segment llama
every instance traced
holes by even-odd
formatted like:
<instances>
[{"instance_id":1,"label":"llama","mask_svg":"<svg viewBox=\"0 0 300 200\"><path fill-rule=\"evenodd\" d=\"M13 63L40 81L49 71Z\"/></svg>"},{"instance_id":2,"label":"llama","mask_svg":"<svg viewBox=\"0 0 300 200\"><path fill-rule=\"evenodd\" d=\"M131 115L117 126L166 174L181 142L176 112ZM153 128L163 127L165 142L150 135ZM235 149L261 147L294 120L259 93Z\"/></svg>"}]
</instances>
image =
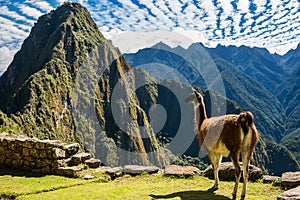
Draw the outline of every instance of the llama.
<instances>
[{"instance_id":1,"label":"llama","mask_svg":"<svg viewBox=\"0 0 300 200\"><path fill-rule=\"evenodd\" d=\"M250 160L251 158L259 137L258 132L254 123L254 115L250 112L242 112L238 115L232 114L208 118L207 116L203 98L201 94L195 91L190 96L186 98L186 102L194 103L195 119L195 127L200 148L202 152L206 153L212 164L214 172L215 183L211 190L218 190L219 179L218 175L219 167L223 156L227 157L230 154L235 170L236 181L233 191L233 197L235 197L238 189L239 182L241 175L241 169L239 163L239 159L240 153L242 153L243 173L243 186L241 196L243 198L245 197L247 185Z\"/></svg>"}]
</instances>

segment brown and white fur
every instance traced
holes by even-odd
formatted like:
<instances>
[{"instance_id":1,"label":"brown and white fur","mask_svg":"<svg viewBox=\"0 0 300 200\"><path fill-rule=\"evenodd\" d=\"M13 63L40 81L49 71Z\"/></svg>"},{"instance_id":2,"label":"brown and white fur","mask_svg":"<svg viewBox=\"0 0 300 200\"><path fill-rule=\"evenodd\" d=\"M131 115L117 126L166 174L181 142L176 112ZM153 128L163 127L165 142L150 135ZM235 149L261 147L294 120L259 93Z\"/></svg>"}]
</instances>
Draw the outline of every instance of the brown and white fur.
<instances>
[{"instance_id":1,"label":"brown and white fur","mask_svg":"<svg viewBox=\"0 0 300 200\"><path fill-rule=\"evenodd\" d=\"M199 143L202 153L206 153L212 164L214 172L215 183L212 189L217 191L219 182L218 172L222 157L230 155L235 168L236 180L233 192L234 198L236 195L241 174L241 169L239 163L239 159L240 153L242 153L243 173L243 187L241 195L244 199L246 192L248 178L249 164L259 136L254 122L254 118L252 112L242 112L238 115L223 115L223 116L207 118L206 111L203 98L201 94L195 91L190 96L186 98L186 101L194 104L196 132Z\"/></svg>"}]
</instances>

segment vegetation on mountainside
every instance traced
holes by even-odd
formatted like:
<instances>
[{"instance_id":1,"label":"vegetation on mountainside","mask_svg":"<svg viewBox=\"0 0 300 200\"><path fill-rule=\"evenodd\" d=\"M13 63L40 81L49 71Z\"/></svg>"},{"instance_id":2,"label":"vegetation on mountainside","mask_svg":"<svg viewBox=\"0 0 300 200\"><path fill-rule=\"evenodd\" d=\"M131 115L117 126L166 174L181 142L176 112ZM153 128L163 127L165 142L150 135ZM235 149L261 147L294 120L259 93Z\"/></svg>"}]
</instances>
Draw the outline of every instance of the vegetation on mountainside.
<instances>
[{"instance_id":1,"label":"vegetation on mountainside","mask_svg":"<svg viewBox=\"0 0 300 200\"><path fill-rule=\"evenodd\" d=\"M156 68L161 69L155 65L161 64L161 65L171 69L182 75L188 83L192 84L204 89L216 88L220 91L225 90L226 97L237 102L244 110L249 110L254 114L257 128L266 138L273 140L277 142L281 139L281 135L284 131L283 123L285 118L283 109L276 97L261 84L255 81L240 70L230 62L216 55L209 55L206 49L201 47L201 45L194 44L188 49L172 48L164 46L158 45L152 48L148 48L141 50L134 54L124 54L129 63L136 67L143 67L156 77L162 77L160 70L155 71Z\"/></svg>"},{"instance_id":2,"label":"vegetation on mountainside","mask_svg":"<svg viewBox=\"0 0 300 200\"><path fill-rule=\"evenodd\" d=\"M133 177L129 176L124 176L111 181L100 175L100 178L90 180L74 179L56 176L47 176L37 177L26 175L14 176L8 175L0 176L1 185L0 186L0 198L29 199L31 200L36 199L101 199L109 200L124 199L177 199L177 198L193 200L194 199L207 199L228 200L232 198L231 191L227 189L232 187L234 182L228 182L220 181L219 190L212 192L207 191L213 184L213 180L203 177L186 178L167 177L163 175L142 175ZM272 184L264 184L260 182L254 183L250 181L247 191L247 199L260 199L267 200L276 199L283 191L278 187L272 186Z\"/></svg>"},{"instance_id":3,"label":"vegetation on mountainside","mask_svg":"<svg viewBox=\"0 0 300 200\"><path fill-rule=\"evenodd\" d=\"M195 44L191 46L186 50L179 47L175 48L171 48L166 45L160 43L151 48L146 48L134 54L126 54L125 56L133 66L145 68L154 76L161 77L160 70L160 65L173 68L185 77L189 82L202 88L206 88L205 81L208 77L202 77L208 67L214 63L222 76L222 80L226 89L226 96L230 99L234 99L245 110L249 110L254 113L255 119L255 123L262 137L271 140L278 142L282 139L281 145L270 145L266 146L264 140L261 140L256 150L254 162L264 169L268 168L265 164L269 163L269 160L276 162L277 155L273 154L268 156L265 148L271 148L269 152L279 152L278 149L282 149L282 144L286 144L282 138L285 135L289 133L299 126L299 102L297 92L298 86L300 82L293 76L297 76L296 70L292 73L289 81L282 83L287 74L283 72L282 63L272 62L273 56L266 57L267 52L260 49L252 49L244 47L218 47L218 49L209 49L199 44ZM295 109L290 115L277 99L276 95L283 98L285 103L283 105L287 104L289 108ZM284 160L290 160L294 165L294 170L298 168L296 164L294 156L288 153L284 153ZM293 146L287 148L292 151L297 158L299 150L296 143L288 143ZM278 90L274 91L281 82L282 86L279 91L283 90L282 95ZM253 50L255 57L250 56L242 57L243 53L250 55ZM232 109L227 109L228 113L237 113ZM197 67L198 67L204 72L200 75ZM285 166L284 170L290 170L290 166ZM206 52L212 52L211 56ZM270 70L275 66L276 70ZM267 87L268 84L275 87ZM277 171L279 169L270 169ZM269 166L275 166L274 164ZM282 58L277 58L275 60Z\"/></svg>"},{"instance_id":4,"label":"vegetation on mountainside","mask_svg":"<svg viewBox=\"0 0 300 200\"><path fill-rule=\"evenodd\" d=\"M160 148L145 112L139 105L138 99L135 93L135 77L124 78L131 67L112 44L103 37L87 10L78 3L64 3L63 5L48 14L41 16L22 46L21 50L17 53L12 63L0 79L0 108L4 112L1 126L3 130L14 128L10 121L17 125L15 133L33 136L43 139L57 139L67 142L75 141L80 143L84 149L97 156L106 151L111 155L100 159L105 163L114 166L126 163L147 165L152 164L163 166L168 162L168 158ZM123 93L118 99L111 100L113 90L117 84ZM151 77L142 72L137 77L147 80ZM124 155L123 152L138 152L134 155ZM130 117L130 121L126 122L121 121L126 117ZM128 123L121 128L119 123ZM153 153L147 156L148 151ZM112 161L113 155L116 160ZM114 109L117 113L113 113Z\"/></svg>"},{"instance_id":5,"label":"vegetation on mountainside","mask_svg":"<svg viewBox=\"0 0 300 200\"><path fill-rule=\"evenodd\" d=\"M299 171L300 169L299 165L296 160L293 154L284 146L271 141L266 140L266 148L269 159L265 164L266 169L269 169L268 173L272 175L273 174L279 176L283 173L287 171Z\"/></svg>"},{"instance_id":6,"label":"vegetation on mountainside","mask_svg":"<svg viewBox=\"0 0 300 200\"><path fill-rule=\"evenodd\" d=\"M300 128L298 128L286 136L282 139L281 144L285 146L288 149L294 154L296 159L298 162L299 165L300 163Z\"/></svg>"}]
</instances>

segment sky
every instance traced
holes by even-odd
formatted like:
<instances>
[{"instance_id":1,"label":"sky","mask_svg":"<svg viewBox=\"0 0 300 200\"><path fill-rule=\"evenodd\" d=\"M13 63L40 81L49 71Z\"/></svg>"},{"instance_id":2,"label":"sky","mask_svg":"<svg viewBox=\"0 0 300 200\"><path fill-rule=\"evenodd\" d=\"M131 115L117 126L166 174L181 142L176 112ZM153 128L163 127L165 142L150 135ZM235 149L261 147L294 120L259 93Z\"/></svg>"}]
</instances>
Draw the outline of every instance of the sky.
<instances>
[{"instance_id":1,"label":"sky","mask_svg":"<svg viewBox=\"0 0 300 200\"><path fill-rule=\"evenodd\" d=\"M209 47L214 47L219 44L227 46L228 45L256 47L265 48L272 53L276 53L282 55L298 46L300 39L300 2L297 0L241 0L237 1L223 0L106 0L74 0L87 8L101 31L107 39L111 39L115 45L124 53L135 52L139 49L152 46L161 41L172 47L180 46L187 48L191 43L200 42ZM6 69L12 60L14 55L21 47L24 40L29 34L32 27L40 16L47 13L56 8L64 2L64 0L0 0L0 73Z\"/></svg>"}]
</instances>

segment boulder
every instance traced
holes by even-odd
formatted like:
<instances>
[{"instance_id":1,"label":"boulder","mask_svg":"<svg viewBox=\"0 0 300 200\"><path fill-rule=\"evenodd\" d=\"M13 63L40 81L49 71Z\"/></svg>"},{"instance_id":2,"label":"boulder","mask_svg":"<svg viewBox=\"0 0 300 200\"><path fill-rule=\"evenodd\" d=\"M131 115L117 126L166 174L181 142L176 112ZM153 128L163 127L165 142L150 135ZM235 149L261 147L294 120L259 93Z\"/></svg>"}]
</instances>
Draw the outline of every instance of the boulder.
<instances>
[{"instance_id":1,"label":"boulder","mask_svg":"<svg viewBox=\"0 0 300 200\"><path fill-rule=\"evenodd\" d=\"M118 177L122 176L123 172L123 168L121 167L113 167L115 168L111 168L106 171L111 177L113 179L117 178Z\"/></svg>"},{"instance_id":2,"label":"boulder","mask_svg":"<svg viewBox=\"0 0 300 200\"><path fill-rule=\"evenodd\" d=\"M52 158L55 159L62 159L66 158L66 151L62 149L58 148L53 148L52 151ZM34 156L32 152L33 152L34 149L31 149L31 155Z\"/></svg>"},{"instance_id":3,"label":"boulder","mask_svg":"<svg viewBox=\"0 0 300 200\"><path fill-rule=\"evenodd\" d=\"M106 166L101 166L97 168L96 167L95 172L106 173L111 169L113 168Z\"/></svg>"},{"instance_id":4,"label":"boulder","mask_svg":"<svg viewBox=\"0 0 300 200\"><path fill-rule=\"evenodd\" d=\"M235 169L232 162L224 162L220 164L219 169L219 179L225 181L235 181ZM262 178L263 174L262 170L259 168L253 165L249 165L249 175L248 180L252 181L256 181L261 178ZM214 179L214 175L212 167L212 165L211 165L207 167L204 172L204 176L208 177L210 179ZM240 166L243 172L242 163L240 163L240 165ZM241 179L242 181L243 177L241 174Z\"/></svg>"},{"instance_id":5,"label":"boulder","mask_svg":"<svg viewBox=\"0 0 300 200\"><path fill-rule=\"evenodd\" d=\"M58 168L56 174L58 175L74 178L78 178L79 176L79 172L83 170L83 167L79 166L75 166L71 167L62 167Z\"/></svg>"},{"instance_id":6,"label":"boulder","mask_svg":"<svg viewBox=\"0 0 300 200\"><path fill-rule=\"evenodd\" d=\"M77 143L72 143L74 144L69 144L64 146L64 148L66 151L69 157L70 156L71 156L77 153L78 153L79 149L80 149L80 145Z\"/></svg>"},{"instance_id":7,"label":"boulder","mask_svg":"<svg viewBox=\"0 0 300 200\"><path fill-rule=\"evenodd\" d=\"M159 168L155 166L148 166L132 165L125 165L123 168L123 173L134 175L145 173L150 173L148 174L157 173L159 170Z\"/></svg>"},{"instance_id":8,"label":"boulder","mask_svg":"<svg viewBox=\"0 0 300 200\"><path fill-rule=\"evenodd\" d=\"M300 186L297 187L289 190L288 190L284 192L280 195L278 196L277 200L299 200L300 198Z\"/></svg>"},{"instance_id":9,"label":"boulder","mask_svg":"<svg viewBox=\"0 0 300 200\"><path fill-rule=\"evenodd\" d=\"M101 162L99 159L90 158L90 159L84 161L85 164L89 166L89 168L98 168L100 166Z\"/></svg>"},{"instance_id":10,"label":"boulder","mask_svg":"<svg viewBox=\"0 0 300 200\"><path fill-rule=\"evenodd\" d=\"M294 188L300 185L300 171L296 172L286 172L282 174L281 183L282 187L286 189L289 189Z\"/></svg>"},{"instance_id":11,"label":"boulder","mask_svg":"<svg viewBox=\"0 0 300 200\"><path fill-rule=\"evenodd\" d=\"M70 161L69 164L75 166L85 162L87 160L91 158L91 154L87 153L79 153L77 154L76 154L72 156Z\"/></svg>"},{"instance_id":12,"label":"boulder","mask_svg":"<svg viewBox=\"0 0 300 200\"><path fill-rule=\"evenodd\" d=\"M185 166L173 165L169 165L171 166L167 166L164 170L164 174L166 175L183 176L197 176L201 174L201 172L198 168L191 166Z\"/></svg>"},{"instance_id":13,"label":"boulder","mask_svg":"<svg viewBox=\"0 0 300 200\"><path fill-rule=\"evenodd\" d=\"M83 179L88 180L96 178L95 177L91 175L87 174L85 175L84 175Z\"/></svg>"},{"instance_id":14,"label":"boulder","mask_svg":"<svg viewBox=\"0 0 300 200\"><path fill-rule=\"evenodd\" d=\"M279 179L282 179L278 176L273 176L267 175L263 175L263 183L271 183Z\"/></svg>"}]
</instances>

